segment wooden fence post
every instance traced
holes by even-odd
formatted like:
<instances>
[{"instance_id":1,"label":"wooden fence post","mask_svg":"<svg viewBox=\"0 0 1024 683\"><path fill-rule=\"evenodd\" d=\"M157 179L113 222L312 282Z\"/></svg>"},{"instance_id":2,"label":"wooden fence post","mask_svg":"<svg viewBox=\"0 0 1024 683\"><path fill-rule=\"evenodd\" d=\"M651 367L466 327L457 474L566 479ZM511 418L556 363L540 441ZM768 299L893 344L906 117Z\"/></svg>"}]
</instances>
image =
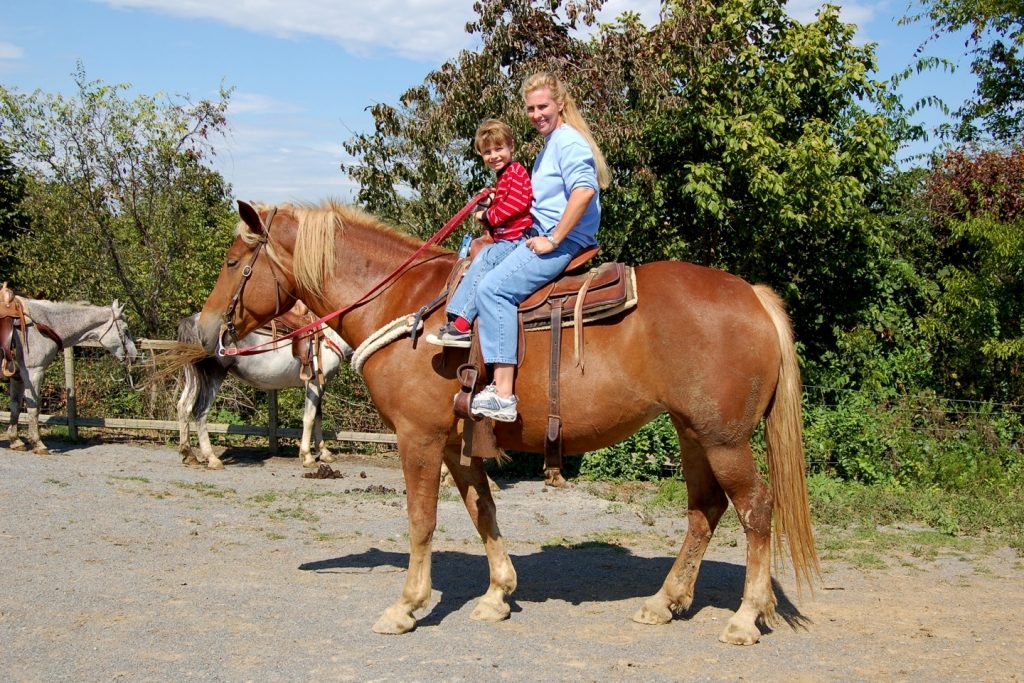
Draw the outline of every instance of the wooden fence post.
<instances>
[{"instance_id":1,"label":"wooden fence post","mask_svg":"<svg viewBox=\"0 0 1024 683\"><path fill-rule=\"evenodd\" d=\"M268 390L268 428L269 450L270 454L276 456L278 451L278 415L277 390Z\"/></svg>"},{"instance_id":2,"label":"wooden fence post","mask_svg":"<svg viewBox=\"0 0 1024 683\"><path fill-rule=\"evenodd\" d=\"M67 409L67 425L69 440L74 441L78 440L77 425L77 417L76 402L74 380L74 355L72 346L64 349L64 358L65 370L64 374Z\"/></svg>"}]
</instances>

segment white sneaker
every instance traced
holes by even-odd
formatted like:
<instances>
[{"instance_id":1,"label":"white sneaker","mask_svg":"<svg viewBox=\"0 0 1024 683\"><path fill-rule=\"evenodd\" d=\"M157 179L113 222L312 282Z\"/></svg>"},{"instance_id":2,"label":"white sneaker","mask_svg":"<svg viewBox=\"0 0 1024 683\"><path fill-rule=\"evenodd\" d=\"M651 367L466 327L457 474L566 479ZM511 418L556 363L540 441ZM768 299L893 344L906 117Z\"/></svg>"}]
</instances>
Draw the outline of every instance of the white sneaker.
<instances>
[{"instance_id":1,"label":"white sneaker","mask_svg":"<svg viewBox=\"0 0 1024 683\"><path fill-rule=\"evenodd\" d=\"M496 392L493 383L473 397L471 405L471 413L475 416L488 417L501 422L513 422L517 419L518 413L517 407L518 399L514 394L508 398L501 398Z\"/></svg>"}]
</instances>

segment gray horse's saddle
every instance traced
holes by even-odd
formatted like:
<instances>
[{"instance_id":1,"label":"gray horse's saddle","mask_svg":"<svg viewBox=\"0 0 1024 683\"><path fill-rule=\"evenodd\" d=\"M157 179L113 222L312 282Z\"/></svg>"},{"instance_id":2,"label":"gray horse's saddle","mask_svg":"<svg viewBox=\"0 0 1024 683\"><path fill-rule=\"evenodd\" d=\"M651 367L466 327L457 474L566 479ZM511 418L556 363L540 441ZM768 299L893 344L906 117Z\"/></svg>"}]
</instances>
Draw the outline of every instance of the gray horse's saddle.
<instances>
[{"instance_id":1,"label":"gray horse's saddle","mask_svg":"<svg viewBox=\"0 0 1024 683\"><path fill-rule=\"evenodd\" d=\"M323 333L323 324L313 330L291 340L292 353L300 365L300 379L307 382L316 375L319 383L324 384L322 354L322 343L327 340ZM263 329L268 331L275 340L280 335L288 334L304 327L318 318L299 300L292 309L275 318Z\"/></svg>"},{"instance_id":2,"label":"gray horse's saddle","mask_svg":"<svg viewBox=\"0 0 1024 683\"><path fill-rule=\"evenodd\" d=\"M27 324L23 304L19 298L4 283L0 290L0 354L0 371L5 379L14 375L17 371L14 348L14 333L16 328L20 328L24 339Z\"/></svg>"}]
</instances>

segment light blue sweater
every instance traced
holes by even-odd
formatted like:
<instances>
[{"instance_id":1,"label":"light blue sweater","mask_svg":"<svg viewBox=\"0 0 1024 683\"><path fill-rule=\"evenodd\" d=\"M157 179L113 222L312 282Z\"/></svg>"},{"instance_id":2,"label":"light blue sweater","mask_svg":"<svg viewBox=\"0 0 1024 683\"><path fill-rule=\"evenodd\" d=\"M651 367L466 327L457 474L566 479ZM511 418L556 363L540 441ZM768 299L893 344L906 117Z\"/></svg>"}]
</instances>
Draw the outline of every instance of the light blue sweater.
<instances>
[{"instance_id":1,"label":"light blue sweater","mask_svg":"<svg viewBox=\"0 0 1024 683\"><path fill-rule=\"evenodd\" d=\"M531 176L534 197L531 211L535 226L542 234L551 235L565 210L570 193L578 187L592 188L595 193L583 216L566 238L584 247L597 245L596 235L600 222L600 192L593 153L587 142L579 132L569 125L564 123L547 136L544 146L535 160Z\"/></svg>"}]
</instances>

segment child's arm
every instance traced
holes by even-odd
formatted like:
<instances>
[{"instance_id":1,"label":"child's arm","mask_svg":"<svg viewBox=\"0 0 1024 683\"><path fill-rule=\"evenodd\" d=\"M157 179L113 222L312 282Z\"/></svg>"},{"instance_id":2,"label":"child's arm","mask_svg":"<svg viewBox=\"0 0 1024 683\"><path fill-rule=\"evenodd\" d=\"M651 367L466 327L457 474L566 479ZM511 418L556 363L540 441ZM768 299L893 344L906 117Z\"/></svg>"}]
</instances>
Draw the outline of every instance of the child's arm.
<instances>
[{"instance_id":1,"label":"child's arm","mask_svg":"<svg viewBox=\"0 0 1024 683\"><path fill-rule=\"evenodd\" d=\"M520 164L516 163L511 165L503 172L495 190L494 198L489 209L483 212L483 223L489 227L496 227L502 225L512 218L526 214L530 208L532 200L532 186L527 170Z\"/></svg>"}]
</instances>

